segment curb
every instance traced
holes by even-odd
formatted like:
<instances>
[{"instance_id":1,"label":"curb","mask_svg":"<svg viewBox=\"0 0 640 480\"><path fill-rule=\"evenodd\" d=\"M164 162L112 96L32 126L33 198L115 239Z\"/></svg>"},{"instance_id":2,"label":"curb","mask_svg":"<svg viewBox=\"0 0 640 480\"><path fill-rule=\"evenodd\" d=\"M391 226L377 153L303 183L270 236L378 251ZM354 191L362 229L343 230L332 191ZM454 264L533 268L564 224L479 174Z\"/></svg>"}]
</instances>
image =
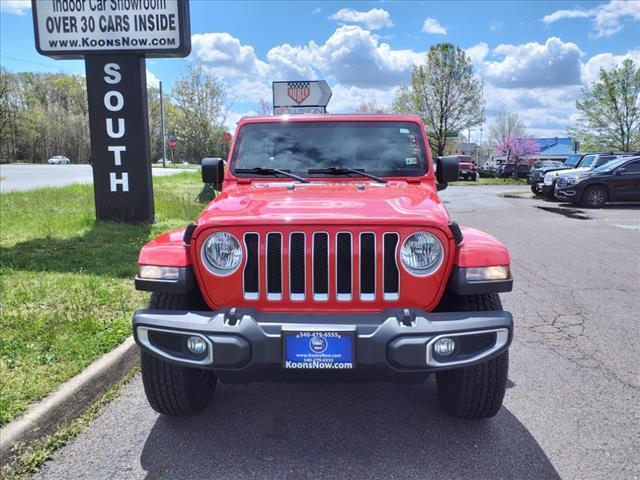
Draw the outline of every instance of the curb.
<instances>
[{"instance_id":1,"label":"curb","mask_svg":"<svg viewBox=\"0 0 640 480\"><path fill-rule=\"evenodd\" d=\"M105 391L124 376L139 361L138 348L132 337L128 337L125 342L112 351L104 355L90 365L82 372L64 383L56 390L40 401L32 406L21 416L0 429L0 465L4 466L11 463L14 446L27 446L35 440L54 433L83 413L86 409L103 395Z\"/></svg>"}]
</instances>

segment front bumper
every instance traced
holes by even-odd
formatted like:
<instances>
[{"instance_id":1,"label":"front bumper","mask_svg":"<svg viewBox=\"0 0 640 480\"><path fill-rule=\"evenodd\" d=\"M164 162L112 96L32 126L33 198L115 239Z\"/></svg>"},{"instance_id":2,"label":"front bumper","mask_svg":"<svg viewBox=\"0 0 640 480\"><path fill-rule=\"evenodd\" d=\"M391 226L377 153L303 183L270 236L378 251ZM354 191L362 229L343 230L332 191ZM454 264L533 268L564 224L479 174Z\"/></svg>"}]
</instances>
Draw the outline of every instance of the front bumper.
<instances>
[{"instance_id":1,"label":"front bumper","mask_svg":"<svg viewBox=\"0 0 640 480\"><path fill-rule=\"evenodd\" d=\"M556 199L562 201L574 202L579 202L581 197L581 187L574 185L563 187L560 188L556 187L554 191L554 195Z\"/></svg>"},{"instance_id":2,"label":"front bumper","mask_svg":"<svg viewBox=\"0 0 640 480\"><path fill-rule=\"evenodd\" d=\"M133 325L134 336L139 346L148 353L174 364L215 370L222 382L247 382L252 380L276 378L285 372L293 373L283 367L283 331L353 331L355 370L339 371L340 375L348 376L358 372L370 374L379 379L401 379L412 374L424 374L482 363L507 350L512 339L513 325L511 313L501 311L429 313L419 309L394 309L376 313L332 314L284 314L265 313L249 309L231 309L226 311L206 312L139 310L134 314ZM460 348L449 357L440 357L432 350L433 343L442 336L454 337ZM186 338L193 335L201 337L207 343L207 351L197 358L184 349Z\"/></svg>"}]
</instances>

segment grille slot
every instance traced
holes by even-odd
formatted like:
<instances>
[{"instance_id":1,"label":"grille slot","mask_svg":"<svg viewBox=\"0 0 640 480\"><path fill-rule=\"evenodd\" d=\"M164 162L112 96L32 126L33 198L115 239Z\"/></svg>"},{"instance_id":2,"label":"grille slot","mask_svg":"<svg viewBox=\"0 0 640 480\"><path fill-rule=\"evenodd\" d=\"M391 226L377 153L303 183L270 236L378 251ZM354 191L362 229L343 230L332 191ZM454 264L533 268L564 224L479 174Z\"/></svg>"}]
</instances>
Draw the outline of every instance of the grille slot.
<instances>
[{"instance_id":1,"label":"grille slot","mask_svg":"<svg viewBox=\"0 0 640 480\"><path fill-rule=\"evenodd\" d=\"M290 237L289 255L290 265L290 292L292 300L304 300L305 296L305 235L301 232L293 232Z\"/></svg>"},{"instance_id":2,"label":"grille slot","mask_svg":"<svg viewBox=\"0 0 640 480\"><path fill-rule=\"evenodd\" d=\"M258 257L259 245L259 237L257 233L246 233L244 236L244 241L247 254L247 259L243 274L244 298L248 300L257 300L259 296L259 261Z\"/></svg>"},{"instance_id":3,"label":"grille slot","mask_svg":"<svg viewBox=\"0 0 640 480\"><path fill-rule=\"evenodd\" d=\"M399 240L399 235L396 233L385 233L383 237L383 298L386 300L397 300L399 297L399 272L396 260L396 250Z\"/></svg>"},{"instance_id":4,"label":"grille slot","mask_svg":"<svg viewBox=\"0 0 640 480\"><path fill-rule=\"evenodd\" d=\"M282 235L279 233L269 233L267 236L266 268L267 272L267 298L270 300L282 300Z\"/></svg>"},{"instance_id":5,"label":"grille slot","mask_svg":"<svg viewBox=\"0 0 640 480\"><path fill-rule=\"evenodd\" d=\"M374 300L376 288L376 264L375 233L360 233L360 298L363 300Z\"/></svg>"},{"instance_id":6,"label":"grille slot","mask_svg":"<svg viewBox=\"0 0 640 480\"><path fill-rule=\"evenodd\" d=\"M328 300L329 292L329 246L328 233L324 232L318 232L313 234L313 297L315 300L322 301Z\"/></svg>"},{"instance_id":7,"label":"grille slot","mask_svg":"<svg viewBox=\"0 0 640 480\"><path fill-rule=\"evenodd\" d=\"M336 291L338 300L351 300L352 296L352 238L350 232L339 232L336 237Z\"/></svg>"}]
</instances>

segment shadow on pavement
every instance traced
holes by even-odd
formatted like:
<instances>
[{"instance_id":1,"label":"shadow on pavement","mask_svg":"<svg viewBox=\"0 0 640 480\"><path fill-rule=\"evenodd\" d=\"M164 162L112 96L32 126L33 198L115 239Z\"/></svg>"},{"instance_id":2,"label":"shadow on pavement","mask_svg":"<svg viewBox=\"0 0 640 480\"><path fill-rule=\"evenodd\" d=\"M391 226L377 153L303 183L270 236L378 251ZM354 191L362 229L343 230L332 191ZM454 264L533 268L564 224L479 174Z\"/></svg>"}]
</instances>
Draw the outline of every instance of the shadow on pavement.
<instances>
[{"instance_id":1,"label":"shadow on pavement","mask_svg":"<svg viewBox=\"0 0 640 480\"><path fill-rule=\"evenodd\" d=\"M271 479L360 478L434 478L443 479L480 478L555 479L560 477L532 435L509 411L503 408L496 417L487 421L470 422L448 418L438 409L435 383L431 378L425 386L398 386L391 384L278 384L257 383L246 386L220 386L212 403L202 415L187 419L158 418L147 439L140 460L148 478L267 478Z\"/></svg>"}]
</instances>

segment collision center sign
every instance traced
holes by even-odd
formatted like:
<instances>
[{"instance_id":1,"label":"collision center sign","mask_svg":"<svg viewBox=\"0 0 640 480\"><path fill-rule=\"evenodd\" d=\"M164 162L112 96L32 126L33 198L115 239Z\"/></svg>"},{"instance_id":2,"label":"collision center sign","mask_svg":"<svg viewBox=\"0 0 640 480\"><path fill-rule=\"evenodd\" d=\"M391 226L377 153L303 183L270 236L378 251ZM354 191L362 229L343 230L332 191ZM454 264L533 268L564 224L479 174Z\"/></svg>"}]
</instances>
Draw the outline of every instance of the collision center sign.
<instances>
[{"instance_id":1,"label":"collision center sign","mask_svg":"<svg viewBox=\"0 0 640 480\"><path fill-rule=\"evenodd\" d=\"M78 58L88 54L112 54L116 53L139 54L149 56L187 56L191 49L188 10L188 2L179 0L32 0L36 47L40 54L60 58Z\"/></svg>"},{"instance_id":2,"label":"collision center sign","mask_svg":"<svg viewBox=\"0 0 640 480\"><path fill-rule=\"evenodd\" d=\"M285 114L310 113L326 113L326 107L331 97L332 93L326 81L321 80L317 81L278 81L272 83L274 112L276 115Z\"/></svg>"}]
</instances>

